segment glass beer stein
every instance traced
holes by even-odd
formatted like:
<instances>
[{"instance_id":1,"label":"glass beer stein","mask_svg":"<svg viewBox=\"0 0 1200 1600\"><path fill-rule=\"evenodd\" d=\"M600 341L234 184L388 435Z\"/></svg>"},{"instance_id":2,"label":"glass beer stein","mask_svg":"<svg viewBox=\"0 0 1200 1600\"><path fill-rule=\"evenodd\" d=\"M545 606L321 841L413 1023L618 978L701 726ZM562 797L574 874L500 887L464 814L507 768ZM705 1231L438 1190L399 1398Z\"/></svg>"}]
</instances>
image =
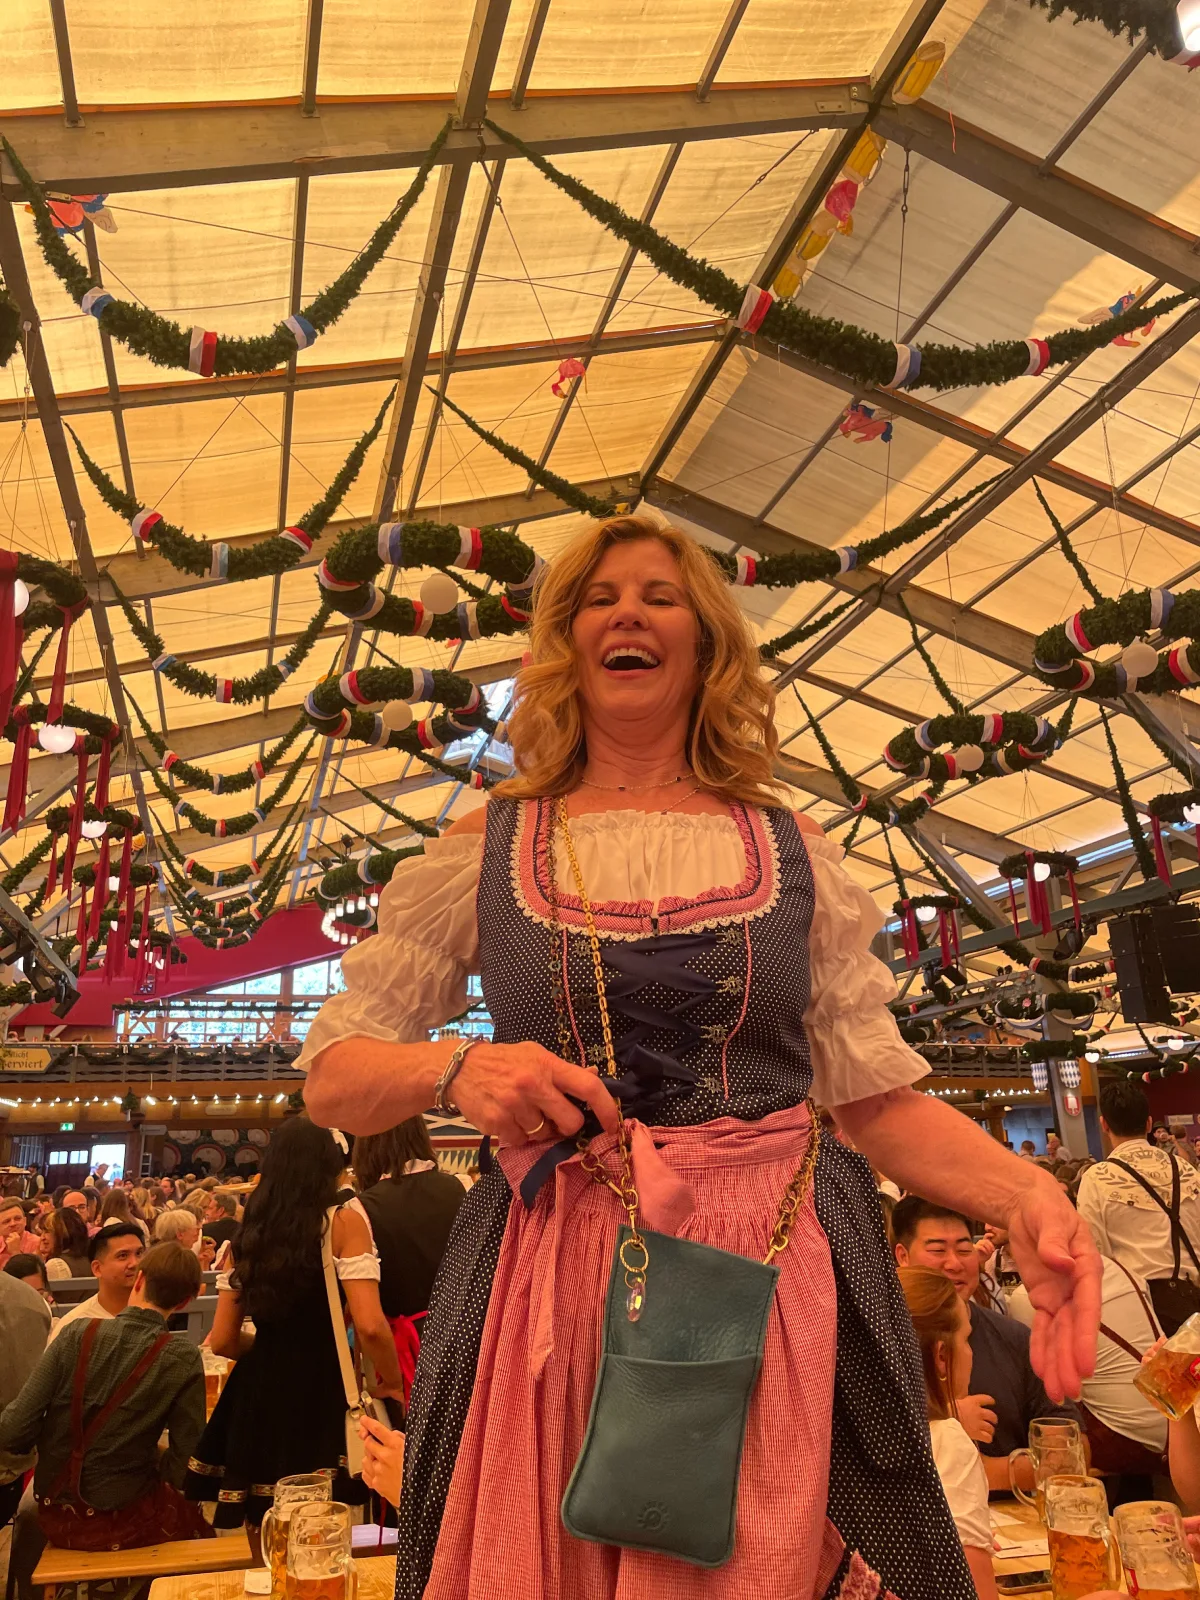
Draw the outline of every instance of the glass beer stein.
<instances>
[{"instance_id":1,"label":"glass beer stein","mask_svg":"<svg viewBox=\"0 0 1200 1600\"><path fill-rule=\"evenodd\" d=\"M261 1537L263 1558L271 1573L271 1600L284 1600L286 1592L286 1576L290 1523L295 1508L302 1504L317 1502L331 1503L331 1475L326 1471L284 1477L276 1482L273 1504L263 1519Z\"/></svg>"},{"instance_id":2,"label":"glass beer stein","mask_svg":"<svg viewBox=\"0 0 1200 1600\"><path fill-rule=\"evenodd\" d=\"M1036 1507L1039 1519L1045 1522L1044 1485L1046 1478L1057 1475L1085 1476L1086 1468L1080 1427L1075 1421L1063 1418L1043 1418L1030 1421L1028 1448L1011 1452L1009 1459L1010 1485L1015 1496L1025 1505ZM1016 1480L1016 1465L1022 1458L1029 1458L1032 1468L1036 1490L1031 1494L1019 1487Z\"/></svg>"},{"instance_id":3,"label":"glass beer stein","mask_svg":"<svg viewBox=\"0 0 1200 1600\"><path fill-rule=\"evenodd\" d=\"M1044 1483L1045 1508L1053 1600L1083 1600L1099 1591L1115 1588L1118 1580L1116 1553L1109 1525L1105 1487L1099 1479L1073 1474L1049 1476Z\"/></svg>"},{"instance_id":4,"label":"glass beer stein","mask_svg":"<svg viewBox=\"0 0 1200 1600\"><path fill-rule=\"evenodd\" d=\"M288 1545L287 1584L289 1600L356 1600L356 1580L352 1552L351 1513L349 1506L336 1502L315 1502L297 1505L292 1514Z\"/></svg>"},{"instance_id":5,"label":"glass beer stein","mask_svg":"<svg viewBox=\"0 0 1200 1600\"><path fill-rule=\"evenodd\" d=\"M1114 1512L1114 1527L1130 1594L1141 1600L1193 1600L1200 1592L1178 1508L1169 1502L1127 1502Z\"/></svg>"},{"instance_id":6,"label":"glass beer stein","mask_svg":"<svg viewBox=\"0 0 1200 1600\"><path fill-rule=\"evenodd\" d=\"M1181 1420L1195 1405L1200 1393L1200 1313L1186 1320L1160 1350L1147 1360L1134 1378L1135 1385L1149 1401L1172 1420Z\"/></svg>"}]
</instances>

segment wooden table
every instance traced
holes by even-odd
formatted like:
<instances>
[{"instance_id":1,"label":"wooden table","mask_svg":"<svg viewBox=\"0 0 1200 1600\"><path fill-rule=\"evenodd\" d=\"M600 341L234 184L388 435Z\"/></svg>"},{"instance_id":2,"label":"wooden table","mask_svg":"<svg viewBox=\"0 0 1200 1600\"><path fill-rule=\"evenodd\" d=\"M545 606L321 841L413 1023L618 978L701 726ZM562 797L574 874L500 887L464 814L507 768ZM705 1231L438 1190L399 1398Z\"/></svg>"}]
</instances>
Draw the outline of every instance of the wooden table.
<instances>
[{"instance_id":1,"label":"wooden table","mask_svg":"<svg viewBox=\"0 0 1200 1600\"><path fill-rule=\"evenodd\" d=\"M244 1600L243 1569L213 1573L159 1578L151 1585L149 1600ZM395 1555L357 1559L353 1565L358 1579L358 1600L392 1600L395 1587L396 1560Z\"/></svg>"},{"instance_id":2,"label":"wooden table","mask_svg":"<svg viewBox=\"0 0 1200 1600\"><path fill-rule=\"evenodd\" d=\"M212 1539L197 1539L139 1547L121 1551L80 1552L47 1547L37 1565L32 1581L50 1595L61 1586L152 1576L165 1570L181 1574L161 1581L180 1586L180 1596L190 1594L199 1574L224 1569L223 1575L235 1576L240 1591L241 1573L252 1558L249 1543L243 1530Z\"/></svg>"}]
</instances>

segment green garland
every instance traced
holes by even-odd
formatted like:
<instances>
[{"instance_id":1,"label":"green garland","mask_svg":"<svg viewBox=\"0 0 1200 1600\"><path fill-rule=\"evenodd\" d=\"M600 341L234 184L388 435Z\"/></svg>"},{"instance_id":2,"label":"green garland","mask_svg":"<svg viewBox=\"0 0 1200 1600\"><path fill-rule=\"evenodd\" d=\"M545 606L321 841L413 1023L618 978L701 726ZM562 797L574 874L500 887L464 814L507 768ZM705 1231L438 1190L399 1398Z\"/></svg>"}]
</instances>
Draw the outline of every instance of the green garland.
<instances>
[{"instance_id":1,"label":"green garland","mask_svg":"<svg viewBox=\"0 0 1200 1600\"><path fill-rule=\"evenodd\" d=\"M1081 585L1094 601L1102 603L1105 598L1095 584L1071 543L1066 530L1048 502L1035 476L1032 481L1034 490L1051 525L1057 542L1064 557L1075 572Z\"/></svg>"},{"instance_id":2,"label":"green garland","mask_svg":"<svg viewBox=\"0 0 1200 1600\"><path fill-rule=\"evenodd\" d=\"M428 389L431 395L460 419L478 437L511 462L526 471L531 479L554 494L575 510L600 520L629 513L631 506L628 502L605 501L590 495L544 466L539 465L517 448L483 426L445 395L438 396L433 389Z\"/></svg>"},{"instance_id":3,"label":"green garland","mask_svg":"<svg viewBox=\"0 0 1200 1600\"><path fill-rule=\"evenodd\" d=\"M956 895L936 895L921 894L908 896L893 903L893 911L898 915L902 915L907 909L932 908L940 912L955 912L963 909L963 901Z\"/></svg>"},{"instance_id":4,"label":"green garland","mask_svg":"<svg viewBox=\"0 0 1200 1600\"><path fill-rule=\"evenodd\" d=\"M332 612L332 607L324 600L299 636L279 662L264 666L246 677L223 678L181 661L167 651L162 637L139 616L109 573L109 581L132 632L151 662L154 671L183 692L200 699L212 699L221 704L248 705L275 694L306 659L319 639Z\"/></svg>"},{"instance_id":5,"label":"green garland","mask_svg":"<svg viewBox=\"0 0 1200 1600\"><path fill-rule=\"evenodd\" d=\"M1024 1059L1031 1062L1046 1062L1077 1058L1083 1054L1089 1042L1084 1035L1075 1034L1066 1039L1030 1041L1021 1047L1021 1053Z\"/></svg>"},{"instance_id":6,"label":"green garland","mask_svg":"<svg viewBox=\"0 0 1200 1600\"><path fill-rule=\"evenodd\" d=\"M28 875L50 852L55 842L52 833L46 833L28 853L18 860L0 879L0 888L10 896L18 890Z\"/></svg>"},{"instance_id":7,"label":"green garland","mask_svg":"<svg viewBox=\"0 0 1200 1600\"><path fill-rule=\"evenodd\" d=\"M1151 674L1130 680L1121 662L1098 666L1089 660L1067 631L1086 642L1089 650L1116 643L1126 647L1155 628L1155 616L1165 612L1157 630L1168 640L1200 641L1200 590L1192 589L1173 595L1167 590L1128 591L1116 599L1105 599L1044 631L1034 642L1033 670L1042 681L1061 691L1097 698L1112 698L1136 688L1139 693L1176 694L1200 681L1200 643L1190 641L1187 646L1159 653L1157 666Z\"/></svg>"},{"instance_id":8,"label":"green garland","mask_svg":"<svg viewBox=\"0 0 1200 1600\"><path fill-rule=\"evenodd\" d=\"M1147 882L1156 876L1156 868L1153 856L1142 829L1129 784L1112 732L1107 712L1102 707L1100 714L1110 754L1121 811L1139 867L1144 878Z\"/></svg>"},{"instance_id":9,"label":"green garland","mask_svg":"<svg viewBox=\"0 0 1200 1600\"><path fill-rule=\"evenodd\" d=\"M912 779L927 779L940 786L957 777L973 782L1026 770L1044 760L1060 746L1068 731L1074 708L1071 704L1057 728L1045 718L1022 712L1009 712L999 715L958 712L936 716L893 736L884 749L883 758L890 768ZM955 747L945 756L933 747L947 743ZM976 767L964 765L964 761L979 759Z\"/></svg>"},{"instance_id":10,"label":"green garland","mask_svg":"<svg viewBox=\"0 0 1200 1600\"><path fill-rule=\"evenodd\" d=\"M515 135L485 117L485 126L524 155L541 173L609 231L643 253L664 276L731 318L739 316L747 290L722 270L694 255L554 166ZM855 326L815 315L792 300L775 300L760 326L764 338L846 376L863 386L886 387L896 374L897 352L893 342ZM1006 383L1028 374L1031 352L1025 340L1004 340L973 348L931 343L920 346L919 376L911 386L942 390ZM1097 326L1062 330L1042 341L1048 346L1048 367L1073 361L1195 298L1194 291L1182 291L1112 318Z\"/></svg>"},{"instance_id":11,"label":"green garland","mask_svg":"<svg viewBox=\"0 0 1200 1600\"><path fill-rule=\"evenodd\" d=\"M157 550L175 570L199 577L220 577L224 581L239 582L285 572L299 565L307 553L303 541L283 533L266 537L242 548L198 539L163 519L154 524L148 535ZM357 440L324 494L292 526L310 542L317 539L357 478L369 448L377 436L395 390L393 386L369 428ZM130 523L145 508L134 496L128 494L92 459L68 424L81 464L108 508Z\"/></svg>"},{"instance_id":12,"label":"green garland","mask_svg":"<svg viewBox=\"0 0 1200 1600\"><path fill-rule=\"evenodd\" d=\"M365 891L377 890L390 881L396 867L403 860L423 853L424 846L414 846L396 850L387 850L366 856L359 862L339 865L324 874L315 892L320 900L331 903L352 893L356 895Z\"/></svg>"},{"instance_id":13,"label":"green garland","mask_svg":"<svg viewBox=\"0 0 1200 1600\"><path fill-rule=\"evenodd\" d=\"M134 887L143 888L157 881L157 870L153 865L133 863L130 868L130 882ZM96 865L87 865L74 868L72 876L74 883L91 889L95 885L98 868ZM110 875L117 876L115 868L110 868Z\"/></svg>"},{"instance_id":14,"label":"green garland","mask_svg":"<svg viewBox=\"0 0 1200 1600\"><path fill-rule=\"evenodd\" d=\"M918 796L898 806L892 800L867 796L838 757L820 724L803 701L797 696L810 726L851 810L864 814L884 827L899 825L906 828L925 816L940 795L944 784L935 784Z\"/></svg>"},{"instance_id":15,"label":"green garland","mask_svg":"<svg viewBox=\"0 0 1200 1600\"><path fill-rule=\"evenodd\" d=\"M120 738L120 727L106 716L86 711L68 702L57 720L58 725L73 727L85 734L84 748L89 755L98 754L103 745ZM45 723L48 719L48 707L37 699L28 701L23 708L30 723ZM3 737L11 742L15 739L18 731L17 724L11 716L3 731Z\"/></svg>"},{"instance_id":16,"label":"green garland","mask_svg":"<svg viewBox=\"0 0 1200 1600\"><path fill-rule=\"evenodd\" d=\"M260 825L284 798L299 774L315 740L310 739L288 767L274 791L263 799L252 811L224 819L214 819L189 802L177 800L156 768L143 761L143 767L150 775L161 796L173 806L176 816L184 818L200 832L219 838L242 836Z\"/></svg>"},{"instance_id":17,"label":"green garland","mask_svg":"<svg viewBox=\"0 0 1200 1600\"><path fill-rule=\"evenodd\" d=\"M28 1005L32 1000L33 995L32 986L28 981L19 981L12 984L0 985L0 1007L21 1006ZM0 359L0 367L5 363Z\"/></svg>"},{"instance_id":18,"label":"green garland","mask_svg":"<svg viewBox=\"0 0 1200 1600\"><path fill-rule=\"evenodd\" d=\"M1147 809L1153 817L1157 818L1160 824L1180 824L1195 825L1184 814L1185 807L1200 806L1200 788L1192 787L1186 790L1167 793L1156 796L1147 802Z\"/></svg>"},{"instance_id":19,"label":"green garland","mask_svg":"<svg viewBox=\"0 0 1200 1600\"><path fill-rule=\"evenodd\" d=\"M1024 880L1029 873L1028 856L1034 861L1051 867L1051 877L1064 879L1070 874L1077 874L1081 867L1077 857L1067 852L1033 850L1029 852L1018 852L1003 858L998 866L998 871L1003 878Z\"/></svg>"},{"instance_id":20,"label":"green garland","mask_svg":"<svg viewBox=\"0 0 1200 1600\"><path fill-rule=\"evenodd\" d=\"M15 573L30 589L41 588L49 595L53 611L56 615L61 609L77 607L88 599L87 591L80 577L57 562L27 554L18 554ZM61 625L61 618L53 625L48 614L45 619L33 622L23 619L27 633L39 626Z\"/></svg>"},{"instance_id":21,"label":"green garland","mask_svg":"<svg viewBox=\"0 0 1200 1600\"><path fill-rule=\"evenodd\" d=\"M22 317L20 309L5 287L0 283L0 369L8 364L19 345Z\"/></svg>"},{"instance_id":22,"label":"green garland","mask_svg":"<svg viewBox=\"0 0 1200 1600\"><path fill-rule=\"evenodd\" d=\"M435 838L440 836L438 828L423 820L414 818L390 805L371 790L357 784L343 775L344 781L387 815L407 826L412 831L422 837Z\"/></svg>"},{"instance_id":23,"label":"green garland","mask_svg":"<svg viewBox=\"0 0 1200 1600\"><path fill-rule=\"evenodd\" d=\"M461 713L462 719L443 715L432 717L404 730L390 731L385 728L379 714L341 709L331 717L314 709L311 694L305 702L306 714L313 727L328 738L338 738L363 743L374 749L392 749L419 758L440 772L474 788L491 787L480 773L457 768L442 761L432 752L481 729L493 734L496 726L483 708L471 714Z\"/></svg>"},{"instance_id":24,"label":"green garland","mask_svg":"<svg viewBox=\"0 0 1200 1600\"><path fill-rule=\"evenodd\" d=\"M417 698L426 699L459 712L459 716L448 720L459 728L458 737L486 723L486 711L479 689L469 678L446 670L432 669L419 684L412 670L402 667L368 667L355 672L321 680L305 700L305 709L314 725L327 732L326 724L336 721L343 709L354 711L365 705L399 700L409 702ZM349 691L351 683L357 691L357 698Z\"/></svg>"},{"instance_id":25,"label":"green garland","mask_svg":"<svg viewBox=\"0 0 1200 1600\"><path fill-rule=\"evenodd\" d=\"M967 709L961 699L950 687L928 650L904 599L902 592L898 591L896 596L898 604L908 623L913 647L929 674L931 680L946 703L950 706L952 711L961 715L967 715Z\"/></svg>"},{"instance_id":26,"label":"green garland","mask_svg":"<svg viewBox=\"0 0 1200 1600\"><path fill-rule=\"evenodd\" d=\"M190 786L207 790L215 794L232 794L250 789L273 771L307 726L307 720L302 714L275 744L263 754L262 759L242 772L231 774L216 774L175 754L160 735L152 728L141 709L126 687L125 693L133 708L147 741L164 762L163 770L181 779Z\"/></svg>"},{"instance_id":27,"label":"green garland","mask_svg":"<svg viewBox=\"0 0 1200 1600\"><path fill-rule=\"evenodd\" d=\"M264 867L272 857L300 809L306 804L306 796L301 795L292 805L283 821L257 856L249 862L215 872L203 866L190 857L185 857L170 834L164 831L159 837L166 852L180 868L184 876L209 887L236 887L260 875Z\"/></svg>"},{"instance_id":28,"label":"green garland","mask_svg":"<svg viewBox=\"0 0 1200 1600\"><path fill-rule=\"evenodd\" d=\"M1184 50L1173 0L1028 0L1032 8L1044 10L1052 21L1068 13L1077 21L1096 21L1115 37L1126 36L1132 45L1144 34L1155 53L1171 61Z\"/></svg>"},{"instance_id":29,"label":"green garland","mask_svg":"<svg viewBox=\"0 0 1200 1600\"><path fill-rule=\"evenodd\" d=\"M810 622L800 624L761 645L759 652L762 660L770 661L794 646L820 633L840 615L859 603L859 596L852 596L845 601L831 608Z\"/></svg>"},{"instance_id":30,"label":"green garland","mask_svg":"<svg viewBox=\"0 0 1200 1600\"><path fill-rule=\"evenodd\" d=\"M88 801L84 807L84 819L92 822L103 821L113 830L119 832L130 832L135 836L142 833L142 822L138 815L110 804L101 809ZM42 820L51 837L65 833L70 826L73 806L60 805L48 809L43 815Z\"/></svg>"},{"instance_id":31,"label":"green garland","mask_svg":"<svg viewBox=\"0 0 1200 1600\"><path fill-rule=\"evenodd\" d=\"M371 271L383 257L423 191L453 122L449 118L425 154L408 188L348 267L298 313L317 336L334 324L356 298ZM116 341L159 366L191 370L189 362L192 331L135 303L108 297L98 315L100 327ZM57 232L43 193L5 138L2 144L33 211L36 236L46 262L78 305L96 284L88 267L77 259ZM297 337L283 321L270 334L248 338L218 337L211 367L213 376L266 372L287 363L298 351Z\"/></svg>"}]
</instances>

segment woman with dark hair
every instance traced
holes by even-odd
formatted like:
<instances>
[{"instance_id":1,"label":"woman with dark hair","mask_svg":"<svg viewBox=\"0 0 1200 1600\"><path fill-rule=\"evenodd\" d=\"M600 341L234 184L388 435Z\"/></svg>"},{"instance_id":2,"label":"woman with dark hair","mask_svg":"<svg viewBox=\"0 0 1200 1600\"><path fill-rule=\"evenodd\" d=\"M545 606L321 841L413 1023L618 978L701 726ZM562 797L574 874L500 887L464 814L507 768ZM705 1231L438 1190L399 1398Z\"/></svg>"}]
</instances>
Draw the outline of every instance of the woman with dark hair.
<instances>
[{"instance_id":1,"label":"woman with dark hair","mask_svg":"<svg viewBox=\"0 0 1200 1600\"><path fill-rule=\"evenodd\" d=\"M114 1188L105 1195L100 1212L100 1223L102 1227L111 1220L131 1224L139 1228L147 1245L150 1241L149 1230L135 1203L123 1189Z\"/></svg>"},{"instance_id":2,"label":"woman with dark hair","mask_svg":"<svg viewBox=\"0 0 1200 1600\"><path fill-rule=\"evenodd\" d=\"M420 1327L428 1308L431 1290L465 1191L455 1176L439 1171L423 1117L416 1116L383 1133L357 1137L354 1144L354 1171L360 1190L359 1204L369 1221L381 1268L380 1297L384 1314L391 1324L407 1399L420 1346Z\"/></svg>"},{"instance_id":3,"label":"woman with dark hair","mask_svg":"<svg viewBox=\"0 0 1200 1600\"><path fill-rule=\"evenodd\" d=\"M68 1276L78 1278L91 1276L88 1251L89 1240L87 1227L79 1213L71 1208L60 1207L47 1218L46 1228L50 1239L48 1262L61 1261L68 1269Z\"/></svg>"},{"instance_id":4,"label":"woman with dark hair","mask_svg":"<svg viewBox=\"0 0 1200 1600\"><path fill-rule=\"evenodd\" d=\"M379 1299L380 1268L364 1217L335 1201L345 1154L332 1134L301 1116L289 1119L274 1136L264 1162L262 1181L247 1202L243 1223L233 1241L232 1272L218 1274L218 1304L210 1341L213 1352L237 1361L189 1466L184 1489L190 1499L217 1502L214 1526L257 1528L269 1507L278 1478L328 1468L334 1470L333 1499L357 1504L365 1493L345 1472L345 1399L322 1264L322 1248L328 1215L335 1270L359 1349L369 1356L379 1377L372 1393L402 1401L403 1391L395 1348ZM251 1318L254 1333L243 1326Z\"/></svg>"}]
</instances>

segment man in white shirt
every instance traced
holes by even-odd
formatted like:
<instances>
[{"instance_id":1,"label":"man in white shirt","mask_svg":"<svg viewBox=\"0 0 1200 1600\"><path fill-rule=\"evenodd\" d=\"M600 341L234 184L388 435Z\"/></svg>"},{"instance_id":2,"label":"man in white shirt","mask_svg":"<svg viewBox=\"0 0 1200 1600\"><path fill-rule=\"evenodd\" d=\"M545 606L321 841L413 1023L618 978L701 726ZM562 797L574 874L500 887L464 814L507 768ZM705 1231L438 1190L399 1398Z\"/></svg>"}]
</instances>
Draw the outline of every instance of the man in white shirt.
<instances>
[{"instance_id":1,"label":"man in white shirt","mask_svg":"<svg viewBox=\"0 0 1200 1600\"><path fill-rule=\"evenodd\" d=\"M1170 1219L1139 1180L1114 1163L1119 1161L1134 1170L1170 1207L1174 1174L1170 1153L1147 1142L1152 1120L1143 1086L1130 1079L1106 1083L1098 1093L1101 1126L1110 1144L1110 1157L1088 1168L1080 1179L1077 1202L1079 1213L1087 1221L1101 1254L1113 1258L1153 1288L1156 1281L1172 1279L1175 1260ZM1180 1221L1184 1232L1200 1256L1200 1173L1175 1159L1180 1181ZM1186 1244L1181 1247L1180 1270L1182 1276L1196 1280L1198 1273Z\"/></svg>"},{"instance_id":2,"label":"man in white shirt","mask_svg":"<svg viewBox=\"0 0 1200 1600\"><path fill-rule=\"evenodd\" d=\"M98 1282L97 1294L74 1307L54 1323L48 1339L52 1342L70 1322L94 1319L109 1320L126 1308L139 1271L139 1264L145 1249L145 1243L140 1229L134 1223L112 1222L103 1227L89 1242L89 1258L92 1271Z\"/></svg>"}]
</instances>

